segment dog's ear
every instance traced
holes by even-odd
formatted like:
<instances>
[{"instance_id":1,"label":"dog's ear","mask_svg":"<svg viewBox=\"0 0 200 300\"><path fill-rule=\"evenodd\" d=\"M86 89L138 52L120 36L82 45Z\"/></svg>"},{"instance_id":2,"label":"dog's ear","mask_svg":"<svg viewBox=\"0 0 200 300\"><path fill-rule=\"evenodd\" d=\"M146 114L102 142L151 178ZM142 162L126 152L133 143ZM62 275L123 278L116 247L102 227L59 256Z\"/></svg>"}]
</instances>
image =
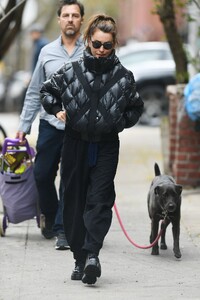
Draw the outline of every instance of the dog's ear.
<instances>
[{"instance_id":1,"label":"dog's ear","mask_svg":"<svg viewBox=\"0 0 200 300\"><path fill-rule=\"evenodd\" d=\"M176 193L179 195L181 195L182 191L182 186L177 184L175 185Z\"/></svg>"}]
</instances>

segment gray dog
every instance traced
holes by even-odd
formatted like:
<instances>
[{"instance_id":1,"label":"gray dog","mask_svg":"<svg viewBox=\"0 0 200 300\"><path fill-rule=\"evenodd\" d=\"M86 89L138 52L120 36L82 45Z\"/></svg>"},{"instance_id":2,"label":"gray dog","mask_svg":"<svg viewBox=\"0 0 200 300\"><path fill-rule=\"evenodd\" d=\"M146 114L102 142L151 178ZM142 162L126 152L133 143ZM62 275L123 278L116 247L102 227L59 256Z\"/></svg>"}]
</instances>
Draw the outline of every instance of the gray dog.
<instances>
[{"instance_id":1,"label":"gray dog","mask_svg":"<svg viewBox=\"0 0 200 300\"><path fill-rule=\"evenodd\" d=\"M173 241L174 244L173 247L174 254L176 258L180 258L181 254L179 246L180 224L180 216L181 200L182 186L177 184L174 179L170 176L166 175L161 175L159 167L156 162L154 166L155 173L155 177L152 182L150 188L148 195L148 208L149 216L151 220L151 227L150 244L157 238L159 226L159 221L164 218L164 224L162 230L160 248L163 249L167 249L167 247L165 239L166 229L169 224L172 223ZM158 242L152 248L151 255L158 255L159 251Z\"/></svg>"}]
</instances>

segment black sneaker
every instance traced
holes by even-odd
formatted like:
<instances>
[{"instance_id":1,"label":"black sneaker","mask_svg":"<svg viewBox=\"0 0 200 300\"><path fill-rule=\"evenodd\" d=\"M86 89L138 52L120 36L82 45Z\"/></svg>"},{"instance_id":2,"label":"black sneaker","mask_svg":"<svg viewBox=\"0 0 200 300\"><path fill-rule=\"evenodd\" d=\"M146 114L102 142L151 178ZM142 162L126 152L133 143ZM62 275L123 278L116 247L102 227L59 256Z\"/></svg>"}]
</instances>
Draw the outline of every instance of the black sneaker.
<instances>
[{"instance_id":1,"label":"black sneaker","mask_svg":"<svg viewBox=\"0 0 200 300\"><path fill-rule=\"evenodd\" d=\"M53 230L53 223L47 220L43 214L41 214L40 217L40 222L41 234L47 239L51 239L55 237L55 232Z\"/></svg>"},{"instance_id":2,"label":"black sneaker","mask_svg":"<svg viewBox=\"0 0 200 300\"><path fill-rule=\"evenodd\" d=\"M58 250L66 250L70 249L70 247L67 241L64 233L59 233L57 237L56 236L56 240L55 249Z\"/></svg>"},{"instance_id":3,"label":"black sneaker","mask_svg":"<svg viewBox=\"0 0 200 300\"><path fill-rule=\"evenodd\" d=\"M75 266L75 267L73 271L72 272L71 276L71 280L81 280L83 276L84 264L85 263L77 263L76 261Z\"/></svg>"},{"instance_id":4,"label":"black sneaker","mask_svg":"<svg viewBox=\"0 0 200 300\"><path fill-rule=\"evenodd\" d=\"M84 274L82 278L82 282L86 284L95 284L98 276L99 278L101 275L101 267L99 259L97 255L95 254L88 254L86 261L84 270Z\"/></svg>"}]
</instances>

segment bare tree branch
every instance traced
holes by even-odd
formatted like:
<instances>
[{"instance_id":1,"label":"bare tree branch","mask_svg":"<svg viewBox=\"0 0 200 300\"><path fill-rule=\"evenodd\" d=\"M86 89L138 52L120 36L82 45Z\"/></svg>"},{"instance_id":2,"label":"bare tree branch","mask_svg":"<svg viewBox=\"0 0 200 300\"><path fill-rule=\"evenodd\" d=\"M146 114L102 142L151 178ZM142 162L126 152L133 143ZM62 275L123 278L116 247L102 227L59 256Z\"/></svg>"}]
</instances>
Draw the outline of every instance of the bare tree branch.
<instances>
[{"instance_id":1,"label":"bare tree branch","mask_svg":"<svg viewBox=\"0 0 200 300\"><path fill-rule=\"evenodd\" d=\"M198 8L199 10L200 8L200 3L199 5L198 1L194 0L193 1Z\"/></svg>"},{"instance_id":2,"label":"bare tree branch","mask_svg":"<svg viewBox=\"0 0 200 300\"><path fill-rule=\"evenodd\" d=\"M0 61L6 53L16 36L19 32L21 28L21 25L22 17L25 5L27 1L28 0L23 0L17 4L16 5L16 1L10 0L9 0L8 4L5 10L5 14L0 20Z\"/></svg>"}]
</instances>

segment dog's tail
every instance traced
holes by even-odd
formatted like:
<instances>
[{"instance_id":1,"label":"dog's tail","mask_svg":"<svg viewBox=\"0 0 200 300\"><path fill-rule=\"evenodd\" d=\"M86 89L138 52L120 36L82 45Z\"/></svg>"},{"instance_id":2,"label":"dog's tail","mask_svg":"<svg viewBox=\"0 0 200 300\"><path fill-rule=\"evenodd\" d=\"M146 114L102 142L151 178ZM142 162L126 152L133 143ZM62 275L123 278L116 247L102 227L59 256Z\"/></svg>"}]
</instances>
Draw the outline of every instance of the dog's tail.
<instances>
[{"instance_id":1,"label":"dog's tail","mask_svg":"<svg viewBox=\"0 0 200 300\"><path fill-rule=\"evenodd\" d=\"M157 163L155 163L154 166L155 176L157 176L161 175L160 169Z\"/></svg>"}]
</instances>

